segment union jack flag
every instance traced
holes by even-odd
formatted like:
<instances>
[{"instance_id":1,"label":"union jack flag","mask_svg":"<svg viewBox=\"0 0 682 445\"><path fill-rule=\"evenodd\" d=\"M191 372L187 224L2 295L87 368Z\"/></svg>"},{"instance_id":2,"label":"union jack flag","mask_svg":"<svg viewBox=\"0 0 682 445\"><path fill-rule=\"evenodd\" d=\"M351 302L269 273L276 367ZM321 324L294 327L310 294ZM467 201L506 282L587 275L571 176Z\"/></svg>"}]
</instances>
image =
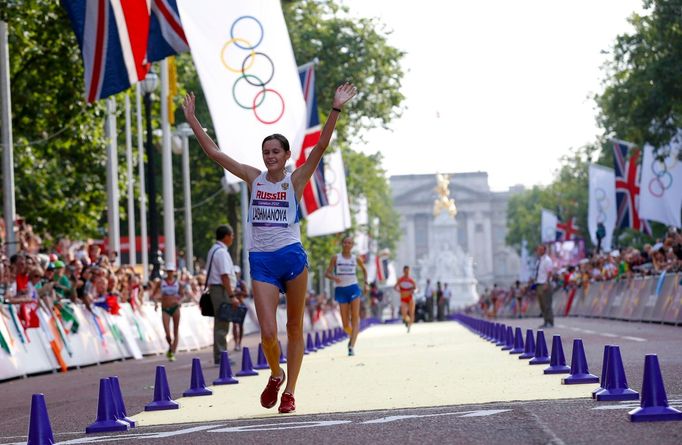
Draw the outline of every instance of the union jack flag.
<instances>
[{"instance_id":1,"label":"union jack flag","mask_svg":"<svg viewBox=\"0 0 682 445\"><path fill-rule=\"evenodd\" d=\"M614 163L617 213L616 228L630 228L651 234L651 227L647 221L640 219L638 211L639 207L640 177L640 169L639 160L640 152L639 148L634 147L627 143L617 141L613 141L614 159ZM632 151L629 157L628 156L631 147Z\"/></svg>"},{"instance_id":2,"label":"union jack flag","mask_svg":"<svg viewBox=\"0 0 682 445\"><path fill-rule=\"evenodd\" d=\"M320 138L321 132L315 89L315 78L314 63L311 62L298 68L307 110L307 128L299 157L296 162L296 167L303 165L312 149L316 146ZM328 199L326 191L326 184L324 174L324 162L321 161L310 180L306 185L303 191L300 208L302 216L306 217L322 207L328 205Z\"/></svg>"},{"instance_id":3,"label":"union jack flag","mask_svg":"<svg viewBox=\"0 0 682 445\"><path fill-rule=\"evenodd\" d=\"M149 29L149 36L147 50L147 60L150 62L161 60L169 56L189 51L189 46L185 36L179 14L176 0L152 0Z\"/></svg>"},{"instance_id":4,"label":"union jack flag","mask_svg":"<svg viewBox=\"0 0 682 445\"><path fill-rule=\"evenodd\" d=\"M576 239L578 234L579 228L576 224L575 217L571 217L565 222L557 222L556 227L556 241L568 241Z\"/></svg>"},{"instance_id":5,"label":"union jack flag","mask_svg":"<svg viewBox=\"0 0 682 445\"><path fill-rule=\"evenodd\" d=\"M146 0L62 0L62 4L69 17L80 47L85 66L85 98L90 103L127 89L136 82L144 78L149 68L145 60L149 27L149 13Z\"/></svg>"}]
</instances>

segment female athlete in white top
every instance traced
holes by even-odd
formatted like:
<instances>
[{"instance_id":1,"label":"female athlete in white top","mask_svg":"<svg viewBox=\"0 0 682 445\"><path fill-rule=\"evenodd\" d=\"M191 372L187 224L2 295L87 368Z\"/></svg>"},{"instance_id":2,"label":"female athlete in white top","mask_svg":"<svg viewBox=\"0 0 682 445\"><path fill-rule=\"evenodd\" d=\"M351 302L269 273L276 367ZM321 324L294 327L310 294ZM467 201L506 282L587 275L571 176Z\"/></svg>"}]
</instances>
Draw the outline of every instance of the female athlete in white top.
<instances>
[{"instance_id":1,"label":"female athlete in white top","mask_svg":"<svg viewBox=\"0 0 682 445\"><path fill-rule=\"evenodd\" d=\"M348 345L348 356L355 356L354 349L359 331L361 295L367 293L367 271L361 258L357 257L351 253L354 241L352 236L346 236L342 242L342 252L331 257L325 276L335 282L335 300L339 303L342 321L345 332L351 336ZM357 268L362 269L364 280L362 290L358 284L357 273Z\"/></svg>"},{"instance_id":2,"label":"female athlete in white top","mask_svg":"<svg viewBox=\"0 0 682 445\"><path fill-rule=\"evenodd\" d=\"M266 137L261 148L266 171L239 162L220 150L213 140L207 135L195 115L195 97L192 92L186 96L183 105L185 117L206 155L234 175L245 181L251 191L251 203L249 216L252 244L249 248L249 258L252 274L252 289L261 332L261 341L271 372L267 386L261 395L261 405L269 409L276 404L280 387L286 380L286 386L278 409L282 414L295 411L294 393L304 354L303 318L308 278L307 258L300 243L300 233L294 212L305 187L318 165L329 143L341 109L357 92L353 84L345 83L337 88L333 100L333 105L318 142L309 155L305 163L288 175L284 166L291 156L288 142L284 136L277 134ZM287 361L288 379L279 364L280 353L277 334L276 313L280 291L286 291L287 309Z\"/></svg>"}]
</instances>

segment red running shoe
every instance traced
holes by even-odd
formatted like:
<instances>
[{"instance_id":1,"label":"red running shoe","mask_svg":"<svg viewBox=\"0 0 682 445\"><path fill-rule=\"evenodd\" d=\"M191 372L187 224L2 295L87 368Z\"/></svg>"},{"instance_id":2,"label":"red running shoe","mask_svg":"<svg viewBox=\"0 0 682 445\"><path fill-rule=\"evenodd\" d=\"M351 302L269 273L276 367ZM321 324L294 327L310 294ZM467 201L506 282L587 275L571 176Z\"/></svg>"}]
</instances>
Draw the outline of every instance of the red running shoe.
<instances>
[{"instance_id":1,"label":"red running shoe","mask_svg":"<svg viewBox=\"0 0 682 445\"><path fill-rule=\"evenodd\" d=\"M278 396L278 392L282 385L286 379L286 375L282 369L282 375L280 378L270 377L266 386L260 397L261 405L265 408L272 408L276 404Z\"/></svg>"},{"instance_id":2,"label":"red running shoe","mask_svg":"<svg viewBox=\"0 0 682 445\"><path fill-rule=\"evenodd\" d=\"M283 392L280 405L278 409L279 413L290 413L295 412L295 400L293 394L287 392Z\"/></svg>"}]
</instances>

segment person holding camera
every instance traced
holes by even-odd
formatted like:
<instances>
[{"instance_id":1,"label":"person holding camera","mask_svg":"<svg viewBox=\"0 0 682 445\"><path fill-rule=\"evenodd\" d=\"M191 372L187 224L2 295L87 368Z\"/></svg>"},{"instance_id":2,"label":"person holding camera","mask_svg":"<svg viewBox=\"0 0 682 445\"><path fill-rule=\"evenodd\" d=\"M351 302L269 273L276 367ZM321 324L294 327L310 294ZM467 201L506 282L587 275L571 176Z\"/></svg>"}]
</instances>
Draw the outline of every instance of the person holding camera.
<instances>
[{"instance_id":1,"label":"person holding camera","mask_svg":"<svg viewBox=\"0 0 682 445\"><path fill-rule=\"evenodd\" d=\"M214 336L213 352L215 364L219 364L221 352L227 351L227 336L229 332L229 320L225 320L220 317L220 308L223 303L231 304L235 307L239 305L239 301L234 294L233 289L236 279L233 262L228 249L234 241L233 229L229 224L219 226L216 230L216 241L209 251L207 261L207 285L210 295L215 315L213 332Z\"/></svg>"}]
</instances>

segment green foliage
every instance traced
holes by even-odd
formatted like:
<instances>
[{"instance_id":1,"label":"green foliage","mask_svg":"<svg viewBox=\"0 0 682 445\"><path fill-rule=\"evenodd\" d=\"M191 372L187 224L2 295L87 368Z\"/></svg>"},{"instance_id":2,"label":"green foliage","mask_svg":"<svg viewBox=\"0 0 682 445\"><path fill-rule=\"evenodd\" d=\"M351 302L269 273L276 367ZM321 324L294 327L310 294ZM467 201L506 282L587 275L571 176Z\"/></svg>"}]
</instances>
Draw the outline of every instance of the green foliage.
<instances>
[{"instance_id":1,"label":"green foliage","mask_svg":"<svg viewBox=\"0 0 682 445\"><path fill-rule=\"evenodd\" d=\"M641 145L647 142L656 147L669 141L670 137L682 126L682 60L682 16L679 0L644 0L644 7L651 12L647 15L633 14L630 21L634 27L634 33L619 35L605 66L605 91L595 98L600 109L599 121L609 135Z\"/></svg>"},{"instance_id":2,"label":"green foliage","mask_svg":"<svg viewBox=\"0 0 682 445\"><path fill-rule=\"evenodd\" d=\"M10 76L12 97L16 200L17 215L24 216L38 234L68 235L75 238L96 235L101 215L106 205L104 173L106 154L103 130L104 102L88 106L84 99L83 70L77 43L66 16L58 2L46 2L38 0L10 1L0 7L0 13L9 25Z\"/></svg>"}]
</instances>

